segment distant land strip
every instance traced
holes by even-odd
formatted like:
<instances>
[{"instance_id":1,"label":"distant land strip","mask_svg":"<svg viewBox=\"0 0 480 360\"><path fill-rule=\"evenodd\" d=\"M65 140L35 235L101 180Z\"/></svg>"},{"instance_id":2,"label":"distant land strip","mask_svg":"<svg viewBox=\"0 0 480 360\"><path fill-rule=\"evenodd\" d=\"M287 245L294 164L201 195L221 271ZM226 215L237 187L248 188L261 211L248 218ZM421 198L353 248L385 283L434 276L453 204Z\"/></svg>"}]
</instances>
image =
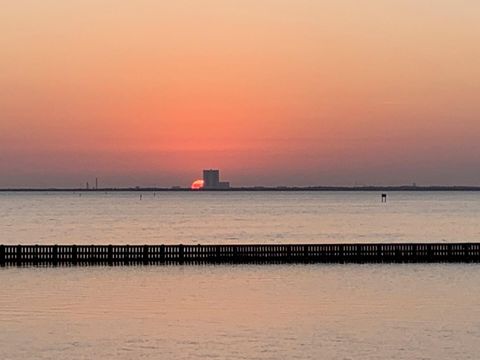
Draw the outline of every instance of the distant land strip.
<instances>
[{"instance_id":1,"label":"distant land strip","mask_svg":"<svg viewBox=\"0 0 480 360\"><path fill-rule=\"evenodd\" d=\"M345 186L320 186L298 187L289 187L285 186L271 187L255 186L253 187L234 187L227 189L199 189L193 190L189 188L173 187L174 188L154 187L118 187L120 188L108 187L95 189L75 188L1 188L0 192L91 192L120 192L143 191L166 192L244 192L267 191L273 192L292 191L424 191L480 191L480 186L355 186L351 187Z\"/></svg>"},{"instance_id":2,"label":"distant land strip","mask_svg":"<svg viewBox=\"0 0 480 360\"><path fill-rule=\"evenodd\" d=\"M144 265L221 264L266 264L311 263L480 263L480 243L366 243L364 244L273 244L171 245L0 245L0 266L37 266L108 265L112 266L131 265Z\"/></svg>"}]
</instances>

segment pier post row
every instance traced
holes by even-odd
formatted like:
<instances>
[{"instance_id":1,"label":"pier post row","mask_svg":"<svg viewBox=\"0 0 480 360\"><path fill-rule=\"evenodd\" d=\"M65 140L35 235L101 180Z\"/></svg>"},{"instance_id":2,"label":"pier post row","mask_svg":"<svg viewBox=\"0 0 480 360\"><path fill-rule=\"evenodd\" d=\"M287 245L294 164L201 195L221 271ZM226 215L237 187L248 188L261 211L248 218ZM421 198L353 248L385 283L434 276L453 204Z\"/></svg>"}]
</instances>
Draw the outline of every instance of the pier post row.
<instances>
[{"instance_id":1,"label":"pier post row","mask_svg":"<svg viewBox=\"0 0 480 360\"><path fill-rule=\"evenodd\" d=\"M265 263L391 263L480 262L480 243L401 243L379 244L260 244L224 245L39 245L0 245L0 266L45 265L99 265L172 264Z\"/></svg>"}]
</instances>

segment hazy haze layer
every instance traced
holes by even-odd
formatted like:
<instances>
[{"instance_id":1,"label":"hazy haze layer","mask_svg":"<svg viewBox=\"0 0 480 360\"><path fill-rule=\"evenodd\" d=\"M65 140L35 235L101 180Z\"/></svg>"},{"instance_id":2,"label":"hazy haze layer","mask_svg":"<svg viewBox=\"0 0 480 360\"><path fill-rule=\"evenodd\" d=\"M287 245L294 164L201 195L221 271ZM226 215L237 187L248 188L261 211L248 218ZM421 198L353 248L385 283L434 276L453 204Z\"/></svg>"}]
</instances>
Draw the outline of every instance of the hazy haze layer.
<instances>
[{"instance_id":1,"label":"hazy haze layer","mask_svg":"<svg viewBox=\"0 0 480 360\"><path fill-rule=\"evenodd\" d=\"M143 185L188 185L205 168L217 166L234 185L309 185L398 184L407 183L480 185L479 146L480 122L480 2L473 0L401 1L379 0L358 1L256 0L154 1L84 0L21 0L2 2L0 16L0 186L81 186L98 175L106 186Z\"/></svg>"}]
</instances>

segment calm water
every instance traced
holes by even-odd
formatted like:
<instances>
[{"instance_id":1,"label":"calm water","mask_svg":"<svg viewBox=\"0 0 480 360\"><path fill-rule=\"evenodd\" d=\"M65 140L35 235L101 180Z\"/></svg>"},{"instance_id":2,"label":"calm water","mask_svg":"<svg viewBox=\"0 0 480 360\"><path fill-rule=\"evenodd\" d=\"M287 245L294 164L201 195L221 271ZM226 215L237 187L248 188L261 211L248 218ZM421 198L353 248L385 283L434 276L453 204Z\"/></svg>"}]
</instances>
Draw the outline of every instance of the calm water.
<instances>
[{"instance_id":1,"label":"calm water","mask_svg":"<svg viewBox=\"0 0 480 360\"><path fill-rule=\"evenodd\" d=\"M480 346L480 264L320 265L275 265L23 268L0 268L0 359L357 359L478 359ZM142 201L137 193L93 194L51 193L0 193L0 243L78 243L120 243L331 242L480 241L480 193L390 193L388 204L381 204L379 193L195 193L144 193Z\"/></svg>"},{"instance_id":2,"label":"calm water","mask_svg":"<svg viewBox=\"0 0 480 360\"><path fill-rule=\"evenodd\" d=\"M480 265L265 265L261 266L213 266L50 268L12 268L0 269L0 359L313 359L446 359L478 359L480 331Z\"/></svg>"},{"instance_id":3,"label":"calm water","mask_svg":"<svg viewBox=\"0 0 480 360\"><path fill-rule=\"evenodd\" d=\"M0 193L0 243L9 244L74 244L142 244L241 243L322 242L417 242L480 241L480 193L439 193L435 192L413 193L390 193L388 204L382 204L378 192L348 192L204 193L144 193L140 201L138 192L126 193L84 193L80 195L73 193Z\"/></svg>"}]
</instances>

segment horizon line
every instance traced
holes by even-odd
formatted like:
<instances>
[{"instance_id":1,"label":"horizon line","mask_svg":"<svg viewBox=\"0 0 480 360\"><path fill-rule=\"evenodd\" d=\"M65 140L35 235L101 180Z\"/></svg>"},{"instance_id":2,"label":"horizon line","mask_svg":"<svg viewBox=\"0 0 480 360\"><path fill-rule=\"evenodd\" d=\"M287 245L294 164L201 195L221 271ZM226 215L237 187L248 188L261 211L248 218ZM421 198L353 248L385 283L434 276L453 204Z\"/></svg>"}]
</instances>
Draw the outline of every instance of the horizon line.
<instances>
[{"instance_id":1,"label":"horizon line","mask_svg":"<svg viewBox=\"0 0 480 360\"><path fill-rule=\"evenodd\" d=\"M28 192L33 192L52 191L59 192L63 191L68 192L76 192L125 191L144 191L199 192L222 191L220 192L237 191L480 191L480 185L385 185L363 185L347 186L325 185L317 185L313 186L249 186L233 187L226 189L192 189L188 187L173 186L169 187L145 186L110 187L94 188L89 189L76 187L43 187L39 188L31 187L21 187L17 188L13 187L0 188L0 192L19 192L23 191Z\"/></svg>"}]
</instances>

